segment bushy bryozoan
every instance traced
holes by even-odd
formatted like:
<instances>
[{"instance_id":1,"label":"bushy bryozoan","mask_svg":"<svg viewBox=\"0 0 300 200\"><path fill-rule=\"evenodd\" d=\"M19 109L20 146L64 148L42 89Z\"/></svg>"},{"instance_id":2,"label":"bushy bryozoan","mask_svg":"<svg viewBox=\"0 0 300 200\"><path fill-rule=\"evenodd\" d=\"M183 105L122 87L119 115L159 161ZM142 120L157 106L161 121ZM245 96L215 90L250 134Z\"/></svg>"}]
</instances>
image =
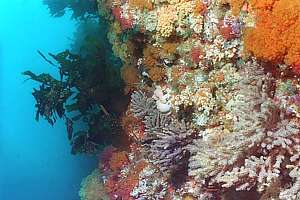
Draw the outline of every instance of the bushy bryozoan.
<instances>
[{"instance_id":1,"label":"bushy bryozoan","mask_svg":"<svg viewBox=\"0 0 300 200\"><path fill-rule=\"evenodd\" d=\"M184 163L181 163L187 155L186 148L185 150L186 145L190 143L193 134L193 130L189 129L183 122L179 122L175 120L170 120L169 123L160 124L160 126L150 127L146 127L146 137L144 142L144 146L148 150L146 150L149 154L149 158L152 160L153 164L160 166L160 170L165 171L172 170L172 168L175 168ZM159 120L159 114L153 120Z\"/></svg>"},{"instance_id":2,"label":"bushy bryozoan","mask_svg":"<svg viewBox=\"0 0 300 200\"><path fill-rule=\"evenodd\" d=\"M272 85L274 85L274 79L267 74L265 75L260 65L249 62L240 68L241 77L244 77L236 86L235 96L230 103L229 109L232 109L233 124L231 133L226 133L216 142L213 138L207 137L206 130L199 133L202 137L187 147L192 154L189 165L189 175L194 176L198 182L206 182L207 184L216 188L234 188L238 191L244 190L248 191L255 186L260 193L264 191L275 182L279 180L285 185L283 175L290 170L289 177L295 179L295 184L288 189L280 191L279 199L295 199L299 192L298 181L299 143L299 121L291 116L286 110L282 109L276 100L276 91L272 91Z\"/></svg>"},{"instance_id":3,"label":"bushy bryozoan","mask_svg":"<svg viewBox=\"0 0 300 200\"><path fill-rule=\"evenodd\" d=\"M131 97L131 110L133 113L135 117L143 118L148 115L155 112L155 103L154 99L147 97L147 95L146 93L141 91L136 91L138 92L134 92Z\"/></svg>"},{"instance_id":4,"label":"bushy bryozoan","mask_svg":"<svg viewBox=\"0 0 300 200\"><path fill-rule=\"evenodd\" d=\"M171 116L171 113L160 113L156 108L155 102L153 98L145 96L147 95L141 91L137 91L132 94L131 110L135 116L140 117L143 121L145 125L145 138L142 139L143 147L147 153L147 156L151 163L158 165L160 170L163 172L170 171L178 169L179 166L184 164L183 161L186 157L188 152L187 153L186 147L192 140L194 134L194 130L190 129L186 123L179 121Z\"/></svg>"},{"instance_id":5,"label":"bushy bryozoan","mask_svg":"<svg viewBox=\"0 0 300 200\"><path fill-rule=\"evenodd\" d=\"M192 155L190 162L190 169L189 174L195 176L198 180L215 175L222 169L224 165L232 165L238 161L248 149L260 142L265 135L266 128L265 126L272 122L267 121L272 117L276 117L276 108L273 104L266 89L270 87L272 80L268 75L264 75L263 71L257 63L249 62L239 68L240 77L245 77L235 84L232 99L230 99L226 105L226 109L230 111L231 123L230 131L224 132L222 134L222 129L218 128L207 129L200 132L201 138L194 141L194 143L188 147Z\"/></svg>"}]
</instances>

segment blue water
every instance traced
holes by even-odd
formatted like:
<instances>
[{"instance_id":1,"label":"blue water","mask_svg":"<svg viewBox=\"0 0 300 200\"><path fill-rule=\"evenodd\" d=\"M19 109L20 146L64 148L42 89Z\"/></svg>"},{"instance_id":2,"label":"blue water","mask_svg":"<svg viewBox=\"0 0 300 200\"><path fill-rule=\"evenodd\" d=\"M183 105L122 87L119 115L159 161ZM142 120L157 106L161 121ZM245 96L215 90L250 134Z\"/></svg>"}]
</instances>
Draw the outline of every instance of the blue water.
<instances>
[{"instance_id":1,"label":"blue water","mask_svg":"<svg viewBox=\"0 0 300 200\"><path fill-rule=\"evenodd\" d=\"M20 73L28 69L34 72L41 72L45 71L55 73L55 69L45 63L45 62L36 52L38 49L45 53L49 52L57 53L69 47L70 41L76 26L76 22L71 20L68 15L60 18L53 18L49 16L47 8L42 4L41 0L0 0L0 110L1 114L0 121L0 200L79 200L78 192L81 179L90 173L92 169L96 167L97 161L95 157L81 156L71 156L70 150L63 122L59 121L52 129L49 124L42 120L39 123L34 120L35 115L34 100L31 94L34 83L30 81L24 82L25 78Z\"/></svg>"}]
</instances>

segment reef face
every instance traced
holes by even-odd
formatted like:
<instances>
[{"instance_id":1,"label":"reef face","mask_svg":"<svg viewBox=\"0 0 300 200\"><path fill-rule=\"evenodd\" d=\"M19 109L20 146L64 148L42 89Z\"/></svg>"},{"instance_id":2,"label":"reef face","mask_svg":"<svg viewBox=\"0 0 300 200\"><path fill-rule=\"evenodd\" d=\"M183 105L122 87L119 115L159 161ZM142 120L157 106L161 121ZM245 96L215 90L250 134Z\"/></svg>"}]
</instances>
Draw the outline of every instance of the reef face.
<instances>
[{"instance_id":1,"label":"reef face","mask_svg":"<svg viewBox=\"0 0 300 200\"><path fill-rule=\"evenodd\" d=\"M122 125L131 142L130 148L126 150L126 161L118 164L117 170L109 161L117 159L112 156L100 161L100 168L104 173L104 184L110 199L232 199L236 198L263 199L299 199L299 100L298 63L300 59L297 36L299 17L296 13L300 6L295 2L291 5L288 0L270 1L240 0L236 1L224 0L132 0L124 1L114 0L106 1L98 0L100 14L110 21L110 30L108 37L113 47L113 53L123 61L122 75L126 86L124 92L131 94L131 102L126 113L122 117ZM124 153L115 149L113 155Z\"/></svg>"}]
</instances>

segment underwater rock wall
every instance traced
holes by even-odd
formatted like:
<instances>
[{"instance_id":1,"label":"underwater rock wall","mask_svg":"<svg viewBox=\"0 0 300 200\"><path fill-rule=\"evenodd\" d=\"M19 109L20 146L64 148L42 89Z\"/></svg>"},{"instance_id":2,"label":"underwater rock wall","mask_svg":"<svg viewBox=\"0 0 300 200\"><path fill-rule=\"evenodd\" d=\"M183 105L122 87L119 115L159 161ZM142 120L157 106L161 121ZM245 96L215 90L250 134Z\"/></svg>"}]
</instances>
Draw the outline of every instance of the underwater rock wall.
<instances>
[{"instance_id":1,"label":"underwater rock wall","mask_svg":"<svg viewBox=\"0 0 300 200\"><path fill-rule=\"evenodd\" d=\"M122 74L126 86L123 92L131 94L131 102L121 120L123 129L132 142L127 149L107 148L102 154L99 168L102 174L103 186L110 199L173 199L281 199L285 200L300 199L300 182L299 155L300 148L299 115L300 98L299 93L298 64L300 60L299 35L299 2L286 0L265 1L261 0L207 0L98 0L100 14L110 22L108 37L115 55L123 61Z\"/></svg>"}]
</instances>

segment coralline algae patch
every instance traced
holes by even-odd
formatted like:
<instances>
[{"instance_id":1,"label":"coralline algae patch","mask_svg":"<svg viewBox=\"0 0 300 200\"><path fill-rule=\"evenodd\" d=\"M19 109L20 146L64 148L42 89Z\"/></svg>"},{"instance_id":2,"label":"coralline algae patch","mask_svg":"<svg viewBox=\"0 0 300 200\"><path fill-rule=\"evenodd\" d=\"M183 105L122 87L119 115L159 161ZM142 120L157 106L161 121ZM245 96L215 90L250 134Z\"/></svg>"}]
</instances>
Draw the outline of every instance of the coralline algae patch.
<instances>
[{"instance_id":1,"label":"coralline algae patch","mask_svg":"<svg viewBox=\"0 0 300 200\"><path fill-rule=\"evenodd\" d=\"M300 5L298 1L286 0L119 0L103 1L98 0L100 13L110 22L109 40L112 44L115 55L121 58L123 62L122 75L126 86L124 92L131 95L131 102L126 113L122 116L121 123L125 133L131 140L131 145L125 150L110 148L104 152L100 163L103 185L109 199L169 200L192 199L232 199L238 195L252 195L254 199L281 199L285 200L300 199L300 171L299 167L300 155L300 136L299 128L300 104L299 83L297 75L299 71L299 13Z\"/></svg>"}]
</instances>

